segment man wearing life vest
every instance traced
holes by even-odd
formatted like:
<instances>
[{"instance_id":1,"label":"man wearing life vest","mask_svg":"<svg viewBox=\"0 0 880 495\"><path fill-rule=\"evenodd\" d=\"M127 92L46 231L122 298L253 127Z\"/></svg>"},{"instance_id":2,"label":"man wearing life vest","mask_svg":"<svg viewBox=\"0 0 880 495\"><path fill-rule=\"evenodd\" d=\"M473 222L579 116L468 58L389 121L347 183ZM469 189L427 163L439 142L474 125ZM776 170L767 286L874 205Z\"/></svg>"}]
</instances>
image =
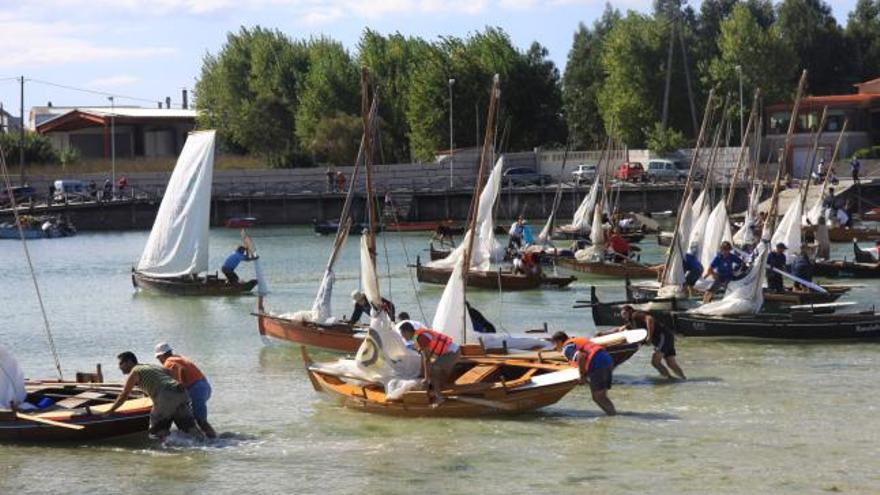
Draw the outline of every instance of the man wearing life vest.
<instances>
[{"instance_id":1,"label":"man wearing life vest","mask_svg":"<svg viewBox=\"0 0 880 495\"><path fill-rule=\"evenodd\" d=\"M587 338L579 337L571 338L564 332L560 331L553 335L552 340L557 351L561 352L572 365L577 367L580 373L581 383L589 382L592 398L595 403L608 415L616 415L616 410L614 405L607 395L607 391L611 388L612 382L613 360L604 347L593 343Z\"/></svg>"},{"instance_id":2,"label":"man wearing life vest","mask_svg":"<svg viewBox=\"0 0 880 495\"><path fill-rule=\"evenodd\" d=\"M399 330L405 341L414 341L414 347L422 355L423 373L428 386L429 394L433 394L436 404L444 400L440 392L448 380L461 357L460 347L448 336L440 332L426 328L415 329L409 322L405 322L400 325Z\"/></svg>"}]
</instances>

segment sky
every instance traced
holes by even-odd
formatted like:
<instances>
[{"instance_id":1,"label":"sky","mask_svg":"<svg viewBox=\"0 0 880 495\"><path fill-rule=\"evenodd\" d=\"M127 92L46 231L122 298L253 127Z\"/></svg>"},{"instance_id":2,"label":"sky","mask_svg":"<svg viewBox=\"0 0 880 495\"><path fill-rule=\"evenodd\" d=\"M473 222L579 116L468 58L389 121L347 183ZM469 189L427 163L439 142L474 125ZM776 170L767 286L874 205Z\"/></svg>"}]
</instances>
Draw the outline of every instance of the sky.
<instances>
[{"instance_id":1,"label":"sky","mask_svg":"<svg viewBox=\"0 0 880 495\"><path fill-rule=\"evenodd\" d=\"M589 25L601 15L606 0L0 0L0 101L8 112L19 115L19 75L25 76L25 109L51 101L55 106L108 105L107 94L115 94L116 104L152 107L169 95L174 106L180 105L182 88L194 87L205 54L219 52L228 33L246 25L279 29L294 39L325 35L338 40L354 52L361 33L368 27L385 34L396 32L435 40L440 35L463 36L491 25L503 28L522 50L536 40L548 48L550 56L562 71L579 21ZM835 16L843 24L857 0L830 0ZM651 10L651 0L611 0L617 9ZM92 92L66 89L60 85Z\"/></svg>"}]
</instances>

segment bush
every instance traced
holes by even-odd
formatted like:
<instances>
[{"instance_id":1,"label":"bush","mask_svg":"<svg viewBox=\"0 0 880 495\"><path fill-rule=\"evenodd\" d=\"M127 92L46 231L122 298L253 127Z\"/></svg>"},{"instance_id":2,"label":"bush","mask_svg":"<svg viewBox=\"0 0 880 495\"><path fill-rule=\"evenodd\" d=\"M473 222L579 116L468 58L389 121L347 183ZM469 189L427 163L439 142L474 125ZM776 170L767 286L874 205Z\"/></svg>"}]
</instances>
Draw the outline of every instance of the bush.
<instances>
[{"instance_id":1,"label":"bush","mask_svg":"<svg viewBox=\"0 0 880 495\"><path fill-rule=\"evenodd\" d=\"M66 167L75 164L79 162L81 157L79 150L75 148L69 147L58 153L58 158L62 166L62 167Z\"/></svg>"},{"instance_id":2,"label":"bush","mask_svg":"<svg viewBox=\"0 0 880 495\"><path fill-rule=\"evenodd\" d=\"M664 129L661 123L657 121L653 128L645 129L645 133L647 138L647 146L651 152L660 155L671 153L680 149L687 145L687 140L682 132L670 127Z\"/></svg>"},{"instance_id":3,"label":"bush","mask_svg":"<svg viewBox=\"0 0 880 495\"><path fill-rule=\"evenodd\" d=\"M58 164L60 161L59 153L52 147L50 140L46 137L35 132L25 131L24 147L25 153L24 159L26 164ZM0 144L6 157L7 163L17 163L20 151L20 137L17 132L8 134L0 133Z\"/></svg>"},{"instance_id":4,"label":"bush","mask_svg":"<svg viewBox=\"0 0 880 495\"><path fill-rule=\"evenodd\" d=\"M855 151L852 156L853 158L862 159L880 159L880 146L874 146L867 148L862 148Z\"/></svg>"}]
</instances>

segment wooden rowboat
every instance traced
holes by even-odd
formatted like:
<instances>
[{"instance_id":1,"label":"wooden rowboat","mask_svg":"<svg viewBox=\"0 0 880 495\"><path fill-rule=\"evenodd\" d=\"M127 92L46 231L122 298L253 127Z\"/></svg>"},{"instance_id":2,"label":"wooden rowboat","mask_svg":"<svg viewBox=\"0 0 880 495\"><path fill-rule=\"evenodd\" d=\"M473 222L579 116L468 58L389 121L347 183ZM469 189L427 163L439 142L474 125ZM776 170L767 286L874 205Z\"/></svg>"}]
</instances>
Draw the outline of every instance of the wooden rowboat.
<instances>
[{"instance_id":1,"label":"wooden rowboat","mask_svg":"<svg viewBox=\"0 0 880 495\"><path fill-rule=\"evenodd\" d=\"M256 279L236 284L231 284L215 275L209 275L205 277L184 277L162 278L149 276L132 269L132 283L135 288L168 295L185 296L226 296L239 295L250 292L257 284Z\"/></svg>"},{"instance_id":2,"label":"wooden rowboat","mask_svg":"<svg viewBox=\"0 0 880 495\"><path fill-rule=\"evenodd\" d=\"M861 242L866 241L873 241L880 240L880 229L863 227L833 227L828 229L828 234L830 242L850 242L854 240ZM804 231L814 231L814 227L805 227Z\"/></svg>"},{"instance_id":3,"label":"wooden rowboat","mask_svg":"<svg viewBox=\"0 0 880 495\"><path fill-rule=\"evenodd\" d=\"M558 257L556 261L558 267L569 270L601 276L624 278L624 277L635 278L656 278L658 274L658 268L653 266L631 261L621 263L611 262L584 262L571 258Z\"/></svg>"},{"instance_id":4,"label":"wooden rowboat","mask_svg":"<svg viewBox=\"0 0 880 495\"><path fill-rule=\"evenodd\" d=\"M153 402L136 388L121 407L108 417L94 414L107 410L122 390L122 386L118 384L93 384L69 382L26 382L27 402L34 404L41 402L52 402L51 406L35 411L24 412L0 409L0 442L72 442L91 441L132 434L146 434Z\"/></svg>"},{"instance_id":5,"label":"wooden rowboat","mask_svg":"<svg viewBox=\"0 0 880 495\"><path fill-rule=\"evenodd\" d=\"M840 286L822 285L828 293L822 293L813 291L803 292L787 289L783 292L774 292L767 288L763 288L763 298L766 303L781 305L791 305L816 304L834 302L852 289L848 286ZM638 303L652 300L656 298L659 287L657 284L632 284L627 279L625 288L628 300ZM700 299L703 294L699 294Z\"/></svg>"},{"instance_id":6,"label":"wooden rowboat","mask_svg":"<svg viewBox=\"0 0 880 495\"><path fill-rule=\"evenodd\" d=\"M880 263L864 263L845 261L818 261L814 263L814 275L822 277L835 278L880 278Z\"/></svg>"},{"instance_id":7,"label":"wooden rowboat","mask_svg":"<svg viewBox=\"0 0 880 495\"><path fill-rule=\"evenodd\" d=\"M554 229L552 237L553 239L562 240L568 240L589 239L589 235L573 229L569 226L561 226ZM628 242L631 243L638 243L645 238L645 234L640 231L631 231L619 234Z\"/></svg>"},{"instance_id":8,"label":"wooden rowboat","mask_svg":"<svg viewBox=\"0 0 880 495\"><path fill-rule=\"evenodd\" d=\"M539 276L528 276L507 271L476 271L472 270L467 273L467 287L509 291L533 290L543 287L564 288L577 279L572 276L565 277L551 276L543 274ZM418 282L442 285L447 283L452 271L451 269L434 268L422 265L417 258L416 271Z\"/></svg>"},{"instance_id":9,"label":"wooden rowboat","mask_svg":"<svg viewBox=\"0 0 880 495\"><path fill-rule=\"evenodd\" d=\"M332 351L346 353L356 353L363 340L363 329L346 322L341 322L330 324L321 324L313 322L296 320L266 313L264 309L262 297L258 296L257 312L251 314L257 317L259 333L262 337L290 343L295 343Z\"/></svg>"},{"instance_id":10,"label":"wooden rowboat","mask_svg":"<svg viewBox=\"0 0 880 495\"><path fill-rule=\"evenodd\" d=\"M506 357L462 357L450 379L450 383L442 392L446 400L438 404L432 403L426 391L422 390L405 392L399 400L389 400L381 384L367 383L336 375L313 364L303 346L303 355L308 375L315 390L327 394L346 407L373 413L411 417L468 417L489 415L525 413L556 403L579 383L579 374L577 369L559 361L544 361Z\"/></svg>"}]
</instances>

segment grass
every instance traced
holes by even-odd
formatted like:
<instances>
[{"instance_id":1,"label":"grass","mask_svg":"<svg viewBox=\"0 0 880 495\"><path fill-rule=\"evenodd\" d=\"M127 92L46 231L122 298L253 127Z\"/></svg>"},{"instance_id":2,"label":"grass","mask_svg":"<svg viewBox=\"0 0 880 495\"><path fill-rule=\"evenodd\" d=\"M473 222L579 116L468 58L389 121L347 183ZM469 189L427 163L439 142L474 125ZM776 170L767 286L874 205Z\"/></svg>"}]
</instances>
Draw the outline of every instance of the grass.
<instances>
[{"instance_id":1,"label":"grass","mask_svg":"<svg viewBox=\"0 0 880 495\"><path fill-rule=\"evenodd\" d=\"M56 176L60 174L72 176L83 174L105 173L111 170L111 161L103 159L85 160L64 166L57 164L34 164L26 165L26 174L33 176ZM116 159L116 175L143 172L171 172L176 162L176 157L157 158ZM269 168L262 158L254 156L218 155L215 159L214 170L263 170ZM12 163L11 172L17 172L17 165Z\"/></svg>"}]
</instances>

